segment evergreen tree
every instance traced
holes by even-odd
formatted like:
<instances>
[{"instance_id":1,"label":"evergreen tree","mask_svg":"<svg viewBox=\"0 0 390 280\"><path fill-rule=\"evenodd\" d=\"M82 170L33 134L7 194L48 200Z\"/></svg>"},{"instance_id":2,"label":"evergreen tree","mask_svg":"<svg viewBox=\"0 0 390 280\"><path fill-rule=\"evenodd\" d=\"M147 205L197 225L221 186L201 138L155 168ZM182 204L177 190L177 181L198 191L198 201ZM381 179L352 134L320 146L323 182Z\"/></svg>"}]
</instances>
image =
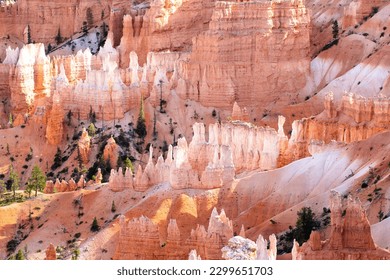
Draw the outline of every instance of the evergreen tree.
<instances>
[{"instance_id":1,"label":"evergreen tree","mask_svg":"<svg viewBox=\"0 0 390 280\"><path fill-rule=\"evenodd\" d=\"M89 116L90 122L95 123L96 123L96 114L93 110L91 105L90 107Z\"/></svg>"},{"instance_id":2,"label":"evergreen tree","mask_svg":"<svg viewBox=\"0 0 390 280\"><path fill-rule=\"evenodd\" d=\"M116 206L114 201L112 201L111 212L114 213L116 212Z\"/></svg>"},{"instance_id":3,"label":"evergreen tree","mask_svg":"<svg viewBox=\"0 0 390 280\"><path fill-rule=\"evenodd\" d=\"M147 134L146 126L145 122L145 118L144 105L143 96L141 96L140 105L140 109L138 117L137 124L135 131L138 135L140 138L144 139Z\"/></svg>"},{"instance_id":4,"label":"evergreen tree","mask_svg":"<svg viewBox=\"0 0 390 280\"><path fill-rule=\"evenodd\" d=\"M315 215L312 211L310 207L304 207L299 211L297 213L298 217L296 223L296 228L294 233L294 237L299 244L306 242L309 238L312 231L318 229L320 226L320 222L315 219Z\"/></svg>"},{"instance_id":5,"label":"evergreen tree","mask_svg":"<svg viewBox=\"0 0 390 280\"><path fill-rule=\"evenodd\" d=\"M78 259L80 255L80 250L79 249L75 249L72 254L72 260L78 260Z\"/></svg>"},{"instance_id":6,"label":"evergreen tree","mask_svg":"<svg viewBox=\"0 0 390 280\"><path fill-rule=\"evenodd\" d=\"M91 124L89 125L87 130L88 130L89 137L90 136L92 137L95 136L96 132L96 128L93 123L89 123Z\"/></svg>"},{"instance_id":7,"label":"evergreen tree","mask_svg":"<svg viewBox=\"0 0 390 280\"><path fill-rule=\"evenodd\" d=\"M31 36L31 29L29 25L27 27L27 44L31 44L32 43Z\"/></svg>"},{"instance_id":8,"label":"evergreen tree","mask_svg":"<svg viewBox=\"0 0 390 280\"><path fill-rule=\"evenodd\" d=\"M154 112L153 127L153 139L156 140L157 138L158 133L156 129L156 111Z\"/></svg>"},{"instance_id":9,"label":"evergreen tree","mask_svg":"<svg viewBox=\"0 0 390 280\"><path fill-rule=\"evenodd\" d=\"M53 170L61 166L62 164L62 153L59 147L58 146L57 151L54 158L54 162L52 166L51 165L52 170Z\"/></svg>"},{"instance_id":10,"label":"evergreen tree","mask_svg":"<svg viewBox=\"0 0 390 280\"><path fill-rule=\"evenodd\" d=\"M42 171L39 167L40 166L35 165L33 168L30 178L28 179L27 188L26 190L28 190L29 198L31 195L31 191L35 191L35 196L37 196L37 192L39 191L43 191L44 188L46 184L46 177Z\"/></svg>"},{"instance_id":11,"label":"evergreen tree","mask_svg":"<svg viewBox=\"0 0 390 280\"><path fill-rule=\"evenodd\" d=\"M124 168L125 166L124 170L125 172L126 167L130 169L132 172L133 174L134 172L134 167L131 161L127 156L126 158L123 163L124 163Z\"/></svg>"},{"instance_id":12,"label":"evergreen tree","mask_svg":"<svg viewBox=\"0 0 390 280\"><path fill-rule=\"evenodd\" d=\"M87 22L85 21L83 21L82 26L82 31L85 35L86 34L88 33L88 29Z\"/></svg>"},{"instance_id":13,"label":"evergreen tree","mask_svg":"<svg viewBox=\"0 0 390 280\"><path fill-rule=\"evenodd\" d=\"M59 26L57 34L55 38L55 40L57 44L58 45L62 43L63 41L63 39L61 35L60 27Z\"/></svg>"},{"instance_id":14,"label":"evergreen tree","mask_svg":"<svg viewBox=\"0 0 390 280\"><path fill-rule=\"evenodd\" d=\"M67 114L67 118L68 122L67 120L67 125L70 126L71 124L71 122L73 114L71 110L69 110Z\"/></svg>"},{"instance_id":15,"label":"evergreen tree","mask_svg":"<svg viewBox=\"0 0 390 280\"><path fill-rule=\"evenodd\" d=\"M96 232L100 230L100 227L96 218L97 217L95 217L92 224L90 229L92 232Z\"/></svg>"},{"instance_id":16,"label":"evergreen tree","mask_svg":"<svg viewBox=\"0 0 390 280\"><path fill-rule=\"evenodd\" d=\"M338 21L336 20L333 21L332 30L333 38L336 39L338 38L339 34L339 30Z\"/></svg>"},{"instance_id":17,"label":"evergreen tree","mask_svg":"<svg viewBox=\"0 0 390 280\"><path fill-rule=\"evenodd\" d=\"M20 186L20 181L19 176L14 170L13 166L11 165L9 177L9 179L11 182L11 190L13 193L13 197L14 201L16 197L16 190L18 190Z\"/></svg>"},{"instance_id":18,"label":"evergreen tree","mask_svg":"<svg viewBox=\"0 0 390 280\"><path fill-rule=\"evenodd\" d=\"M25 256L22 250L20 248L15 257L15 260L25 260Z\"/></svg>"},{"instance_id":19,"label":"evergreen tree","mask_svg":"<svg viewBox=\"0 0 390 280\"><path fill-rule=\"evenodd\" d=\"M52 47L50 43L49 43L47 47L47 53L45 54L49 54L52 50Z\"/></svg>"}]
</instances>

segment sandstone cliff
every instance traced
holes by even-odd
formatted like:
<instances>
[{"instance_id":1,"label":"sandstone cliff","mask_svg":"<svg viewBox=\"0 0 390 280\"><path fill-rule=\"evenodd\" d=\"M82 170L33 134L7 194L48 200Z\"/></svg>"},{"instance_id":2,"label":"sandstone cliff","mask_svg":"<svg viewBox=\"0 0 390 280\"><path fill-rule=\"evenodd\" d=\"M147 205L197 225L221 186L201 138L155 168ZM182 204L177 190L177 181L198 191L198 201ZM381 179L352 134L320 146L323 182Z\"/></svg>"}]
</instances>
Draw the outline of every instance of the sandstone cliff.
<instances>
[{"instance_id":1,"label":"sandstone cliff","mask_svg":"<svg viewBox=\"0 0 390 280\"><path fill-rule=\"evenodd\" d=\"M327 260L325 259L371 260L390 259L390 252L376 246L371 236L370 225L359 201L354 200L350 197L344 200L339 194L333 191L331 199L331 235L329 240L321 241L318 233L312 232L309 242L304 243L300 248L298 243L295 243L293 251L293 259L318 259Z\"/></svg>"},{"instance_id":2,"label":"sandstone cliff","mask_svg":"<svg viewBox=\"0 0 390 280\"><path fill-rule=\"evenodd\" d=\"M303 2L299 1L217 2L209 26L209 30L200 34L193 39L192 53L188 62L183 62L180 71L180 75L186 82L186 89L177 93L183 98L189 98L210 106L230 108L236 100L240 106L253 106L268 104L280 99L284 102L289 99L289 94L293 94L305 86L306 76L309 71L309 27L310 19Z\"/></svg>"}]
</instances>

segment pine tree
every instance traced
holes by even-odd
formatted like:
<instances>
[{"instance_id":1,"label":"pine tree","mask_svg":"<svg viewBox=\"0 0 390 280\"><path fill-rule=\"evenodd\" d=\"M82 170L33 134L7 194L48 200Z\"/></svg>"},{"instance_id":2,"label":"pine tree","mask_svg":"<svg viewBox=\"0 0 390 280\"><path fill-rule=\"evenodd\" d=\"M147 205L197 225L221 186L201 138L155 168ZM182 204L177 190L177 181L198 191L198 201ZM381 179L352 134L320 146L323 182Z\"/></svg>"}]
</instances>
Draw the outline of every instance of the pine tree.
<instances>
[{"instance_id":1,"label":"pine tree","mask_svg":"<svg viewBox=\"0 0 390 280\"><path fill-rule=\"evenodd\" d=\"M95 217L92 224L90 229L92 232L96 232L100 230L100 227L96 218L97 217Z\"/></svg>"},{"instance_id":2,"label":"pine tree","mask_svg":"<svg viewBox=\"0 0 390 280\"><path fill-rule=\"evenodd\" d=\"M16 197L16 190L18 190L20 186L20 181L19 176L14 170L13 166L11 164L10 170L9 179L11 182L11 189L13 193L13 197L14 201Z\"/></svg>"},{"instance_id":3,"label":"pine tree","mask_svg":"<svg viewBox=\"0 0 390 280\"><path fill-rule=\"evenodd\" d=\"M116 212L116 208L115 203L116 202L112 201L111 212L114 213Z\"/></svg>"},{"instance_id":4,"label":"pine tree","mask_svg":"<svg viewBox=\"0 0 390 280\"><path fill-rule=\"evenodd\" d=\"M29 196L31 196L31 191L35 191L35 196L37 196L38 191L43 191L44 188L46 184L46 177L42 171L39 167L40 166L35 165L33 168L30 178L28 179L27 188Z\"/></svg>"},{"instance_id":5,"label":"pine tree","mask_svg":"<svg viewBox=\"0 0 390 280\"><path fill-rule=\"evenodd\" d=\"M31 36L31 29L29 25L27 27L27 44L31 44L32 43Z\"/></svg>"},{"instance_id":6,"label":"pine tree","mask_svg":"<svg viewBox=\"0 0 390 280\"><path fill-rule=\"evenodd\" d=\"M25 257L23 252L20 248L15 257L15 260L25 260Z\"/></svg>"},{"instance_id":7,"label":"pine tree","mask_svg":"<svg viewBox=\"0 0 390 280\"><path fill-rule=\"evenodd\" d=\"M297 213L298 217L296 223L296 228L294 233L294 237L299 244L303 244L303 242L307 241L309 238L312 231L318 229L320 225L319 221L315 219L315 215L310 207L304 207L299 211Z\"/></svg>"},{"instance_id":8,"label":"pine tree","mask_svg":"<svg viewBox=\"0 0 390 280\"><path fill-rule=\"evenodd\" d=\"M55 38L55 40L57 44L58 45L62 43L63 39L61 35L60 27L59 26L57 34Z\"/></svg>"},{"instance_id":9,"label":"pine tree","mask_svg":"<svg viewBox=\"0 0 390 280\"><path fill-rule=\"evenodd\" d=\"M335 20L333 22L332 30L333 38L336 39L338 38L339 34L339 29L338 22L339 21Z\"/></svg>"},{"instance_id":10,"label":"pine tree","mask_svg":"<svg viewBox=\"0 0 390 280\"><path fill-rule=\"evenodd\" d=\"M154 112L153 127L153 139L156 140L157 138L158 133L156 127L156 111Z\"/></svg>"},{"instance_id":11,"label":"pine tree","mask_svg":"<svg viewBox=\"0 0 390 280\"><path fill-rule=\"evenodd\" d=\"M82 25L82 29L81 27L83 33L86 34L88 33L88 29L87 22L85 21L83 21Z\"/></svg>"},{"instance_id":12,"label":"pine tree","mask_svg":"<svg viewBox=\"0 0 390 280\"><path fill-rule=\"evenodd\" d=\"M126 159L124 161L124 165L125 169L126 167L130 169L132 172L133 174L134 172L134 167L131 161L127 156Z\"/></svg>"},{"instance_id":13,"label":"pine tree","mask_svg":"<svg viewBox=\"0 0 390 280\"><path fill-rule=\"evenodd\" d=\"M135 131L138 135L140 138L144 139L147 134L146 126L145 122L145 118L144 105L143 96L141 96L140 105L140 109L138 117L137 124Z\"/></svg>"},{"instance_id":14,"label":"pine tree","mask_svg":"<svg viewBox=\"0 0 390 280\"><path fill-rule=\"evenodd\" d=\"M59 147L58 146L57 151L54 158L54 162L52 166L51 167L52 171L53 170L61 166L62 164L62 153Z\"/></svg>"},{"instance_id":15,"label":"pine tree","mask_svg":"<svg viewBox=\"0 0 390 280\"><path fill-rule=\"evenodd\" d=\"M73 114L71 110L69 110L67 114L67 118L68 122L67 120L67 125L70 126L71 124Z\"/></svg>"},{"instance_id":16,"label":"pine tree","mask_svg":"<svg viewBox=\"0 0 390 280\"><path fill-rule=\"evenodd\" d=\"M88 130L89 137L90 136L92 137L95 136L96 132L96 128L93 123L89 123L91 124L89 125L87 130Z\"/></svg>"}]
</instances>

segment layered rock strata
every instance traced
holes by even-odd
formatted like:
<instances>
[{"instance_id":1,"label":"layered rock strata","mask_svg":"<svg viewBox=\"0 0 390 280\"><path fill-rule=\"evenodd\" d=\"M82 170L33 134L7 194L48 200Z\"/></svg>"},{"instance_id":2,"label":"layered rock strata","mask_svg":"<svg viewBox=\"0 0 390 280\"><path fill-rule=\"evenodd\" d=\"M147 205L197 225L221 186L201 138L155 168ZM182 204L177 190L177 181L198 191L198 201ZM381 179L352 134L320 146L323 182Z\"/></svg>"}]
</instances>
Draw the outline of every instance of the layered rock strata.
<instances>
[{"instance_id":1,"label":"layered rock strata","mask_svg":"<svg viewBox=\"0 0 390 280\"><path fill-rule=\"evenodd\" d=\"M184 99L189 98L210 106L230 108L236 100L242 106L252 107L258 105L263 105L281 99L288 99L288 93L295 93L306 84L306 76L309 72L309 28L310 18L302 0L293 1L282 1L216 2L211 21L209 25L209 30L200 34L193 39L192 51L189 62L183 62L179 72L186 85L178 94Z\"/></svg>"},{"instance_id":2,"label":"layered rock strata","mask_svg":"<svg viewBox=\"0 0 390 280\"><path fill-rule=\"evenodd\" d=\"M287 156L291 158L287 162L311 155L308 148L313 141L320 145L330 143L332 140L340 142L348 143L367 139L376 134L389 129L390 101L388 97L381 96L373 98L365 98L361 96L350 93L343 96L341 103L338 105L334 102L332 92L326 96L324 104L325 109L323 113L315 117L305 118L301 120L297 120L292 123L292 133L288 143Z\"/></svg>"},{"instance_id":3,"label":"layered rock strata","mask_svg":"<svg viewBox=\"0 0 390 280\"><path fill-rule=\"evenodd\" d=\"M191 0L169 1L153 0L149 3L145 2L138 4L133 4L128 14L123 17L123 36L119 47L121 55L121 67L128 67L129 63L129 52L136 51L139 56L142 64L146 62L146 57L148 52L172 51L190 51L192 44L192 38L201 32L207 30L215 4L215 0Z\"/></svg>"},{"instance_id":4,"label":"layered rock strata","mask_svg":"<svg viewBox=\"0 0 390 280\"><path fill-rule=\"evenodd\" d=\"M101 23L105 15L110 16L110 2L118 2L117 0L104 2L95 0L72 0L63 2L44 0L18 0L12 5L5 5L0 8L0 36L3 37L8 35L16 37L27 44L26 27L29 26L30 40L47 44L52 43L57 35L59 30L62 37L69 38L75 33L80 32L84 21L88 23L88 27L92 27Z\"/></svg>"}]
</instances>

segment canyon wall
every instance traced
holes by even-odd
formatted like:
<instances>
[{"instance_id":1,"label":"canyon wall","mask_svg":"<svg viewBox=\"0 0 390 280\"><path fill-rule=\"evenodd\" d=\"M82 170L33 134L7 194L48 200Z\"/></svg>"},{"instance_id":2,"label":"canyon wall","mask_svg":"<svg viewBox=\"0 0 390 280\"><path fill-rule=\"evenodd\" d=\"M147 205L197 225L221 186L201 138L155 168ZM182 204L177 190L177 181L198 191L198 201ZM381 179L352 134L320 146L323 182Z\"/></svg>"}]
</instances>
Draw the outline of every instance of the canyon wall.
<instances>
[{"instance_id":1,"label":"canyon wall","mask_svg":"<svg viewBox=\"0 0 390 280\"><path fill-rule=\"evenodd\" d=\"M349 93L344 95L339 105L333 99L333 94L329 93L325 98L324 105L325 109L319 116L294 121L292 125L292 133L288 144L287 157L290 157L290 161L298 159L310 155L308 148L313 141L320 145L329 143L333 140L340 142L348 143L367 139L372 136L381 132L389 129L390 101L389 97L380 96L372 98L365 98L355 94Z\"/></svg>"},{"instance_id":2,"label":"canyon wall","mask_svg":"<svg viewBox=\"0 0 390 280\"><path fill-rule=\"evenodd\" d=\"M129 13L123 17L123 35L119 48L121 55L121 67L128 67L129 63L129 53L134 50L140 57L141 64L146 63L146 57L148 52L172 51L190 51L192 44L192 38L201 32L207 30L215 4L215 0L189 0L169 1L153 0L149 3L143 2L137 5L133 5Z\"/></svg>"},{"instance_id":3,"label":"canyon wall","mask_svg":"<svg viewBox=\"0 0 390 280\"><path fill-rule=\"evenodd\" d=\"M240 106L260 106L281 99L285 101L289 98L289 94L294 94L306 84L306 76L309 72L309 28L310 18L302 0L293 1L218 2L217 1L208 30L194 37L191 56L188 62L182 62L179 72L186 85L178 94L184 99L189 98L200 102L205 105L226 108L230 108L236 100Z\"/></svg>"},{"instance_id":4,"label":"canyon wall","mask_svg":"<svg viewBox=\"0 0 390 280\"><path fill-rule=\"evenodd\" d=\"M91 27L100 24L102 20L106 19L108 24L107 18L110 14L110 7L114 1L82 0L59 1L41 0L19 0L14 4L0 7L0 37L4 37L9 36L17 38L27 44L27 26L29 26L30 32L31 42L39 42L47 44L54 42L59 30L62 37L69 38L75 33L80 32L84 21Z\"/></svg>"}]
</instances>

